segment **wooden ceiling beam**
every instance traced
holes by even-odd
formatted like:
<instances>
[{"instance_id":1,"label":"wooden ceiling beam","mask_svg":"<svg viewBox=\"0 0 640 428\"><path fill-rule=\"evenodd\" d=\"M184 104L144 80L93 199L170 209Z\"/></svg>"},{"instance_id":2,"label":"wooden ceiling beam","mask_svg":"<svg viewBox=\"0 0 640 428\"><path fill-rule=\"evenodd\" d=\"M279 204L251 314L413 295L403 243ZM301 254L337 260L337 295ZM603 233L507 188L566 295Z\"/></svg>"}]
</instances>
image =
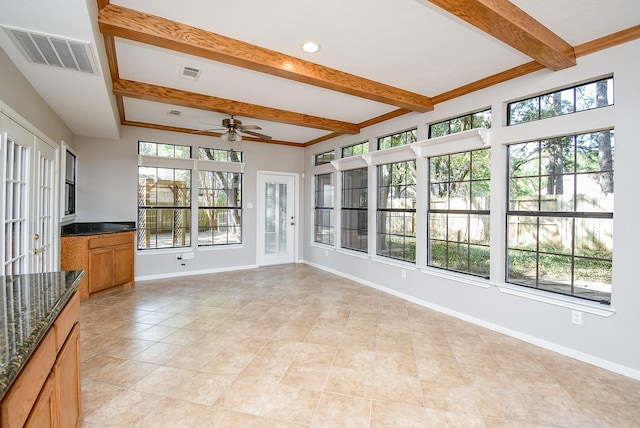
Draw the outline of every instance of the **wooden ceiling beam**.
<instances>
[{"instance_id":1,"label":"wooden ceiling beam","mask_svg":"<svg viewBox=\"0 0 640 428\"><path fill-rule=\"evenodd\" d=\"M427 0L432 3L525 54L551 70L557 71L576 65L576 57L573 47L538 21L519 8L508 0Z\"/></svg>"},{"instance_id":2,"label":"wooden ceiling beam","mask_svg":"<svg viewBox=\"0 0 640 428\"><path fill-rule=\"evenodd\" d=\"M297 58L174 21L115 5L110 4L104 6L99 12L98 20L101 33L148 44L272 75L403 108L420 112L433 111L433 104L429 97L377 82Z\"/></svg>"},{"instance_id":3,"label":"wooden ceiling beam","mask_svg":"<svg viewBox=\"0 0 640 428\"><path fill-rule=\"evenodd\" d=\"M325 118L230 100L187 91L128 80L120 79L113 83L113 92L118 96L171 104L180 106L224 113L288 124L326 130L348 134L356 134L360 132L360 127L356 124Z\"/></svg>"}]
</instances>

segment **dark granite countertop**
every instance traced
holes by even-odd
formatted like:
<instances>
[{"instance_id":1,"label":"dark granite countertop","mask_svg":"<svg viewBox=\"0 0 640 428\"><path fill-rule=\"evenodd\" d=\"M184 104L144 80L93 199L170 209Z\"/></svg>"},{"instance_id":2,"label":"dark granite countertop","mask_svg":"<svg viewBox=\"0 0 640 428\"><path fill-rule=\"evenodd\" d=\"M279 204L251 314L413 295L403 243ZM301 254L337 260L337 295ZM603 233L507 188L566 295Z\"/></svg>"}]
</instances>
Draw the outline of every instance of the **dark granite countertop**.
<instances>
[{"instance_id":1,"label":"dark granite countertop","mask_svg":"<svg viewBox=\"0 0 640 428\"><path fill-rule=\"evenodd\" d=\"M56 318L73 295L85 273L81 270L36 274L30 274L10 276L0 276L0 399L1 399Z\"/></svg>"},{"instance_id":2,"label":"dark granite countertop","mask_svg":"<svg viewBox=\"0 0 640 428\"><path fill-rule=\"evenodd\" d=\"M74 223L67 225L61 227L61 236L77 236L92 235L116 233L136 230L135 222L86 222L82 223Z\"/></svg>"}]
</instances>

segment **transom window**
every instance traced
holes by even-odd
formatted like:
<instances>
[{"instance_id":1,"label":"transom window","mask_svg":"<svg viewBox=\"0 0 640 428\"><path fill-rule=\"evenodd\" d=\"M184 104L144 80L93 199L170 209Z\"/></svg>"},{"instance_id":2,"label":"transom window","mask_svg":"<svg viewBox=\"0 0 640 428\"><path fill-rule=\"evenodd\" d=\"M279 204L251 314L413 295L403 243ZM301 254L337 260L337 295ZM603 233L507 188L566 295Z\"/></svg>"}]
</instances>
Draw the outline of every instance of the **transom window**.
<instances>
[{"instance_id":1,"label":"transom window","mask_svg":"<svg viewBox=\"0 0 640 428\"><path fill-rule=\"evenodd\" d=\"M138 151L140 155L160 157L187 159L191 159L191 146L162 143L139 141L139 149Z\"/></svg>"},{"instance_id":2,"label":"transom window","mask_svg":"<svg viewBox=\"0 0 640 428\"><path fill-rule=\"evenodd\" d=\"M596 132L515 144L508 146L509 166L507 220L507 282L597 301L608 304L610 300L612 277L614 169L614 130L604 130Z\"/></svg>"},{"instance_id":3,"label":"transom window","mask_svg":"<svg viewBox=\"0 0 640 428\"><path fill-rule=\"evenodd\" d=\"M378 183L377 214L377 254L382 256L411 262L415 262L416 237L415 233L416 213L416 160L381 165L377 167Z\"/></svg>"},{"instance_id":4,"label":"transom window","mask_svg":"<svg viewBox=\"0 0 640 428\"><path fill-rule=\"evenodd\" d=\"M562 89L552 92L522 100L512 102L508 104L508 125L513 125L586 110L613 105L613 76L588 83Z\"/></svg>"},{"instance_id":5,"label":"transom window","mask_svg":"<svg viewBox=\"0 0 640 428\"><path fill-rule=\"evenodd\" d=\"M381 150L404 145L413 143L417 141L417 128L412 129L392 134L382 137L378 138L378 150Z\"/></svg>"},{"instance_id":6,"label":"transom window","mask_svg":"<svg viewBox=\"0 0 640 428\"><path fill-rule=\"evenodd\" d=\"M350 157L352 156L365 154L369 152L369 141L363 142L348 146L342 148L342 158Z\"/></svg>"},{"instance_id":7,"label":"transom window","mask_svg":"<svg viewBox=\"0 0 640 428\"><path fill-rule=\"evenodd\" d=\"M456 133L472 129L481 128L491 128L491 115L492 113L491 108L471 113L431 124L429 126L428 138L433 138Z\"/></svg>"},{"instance_id":8,"label":"transom window","mask_svg":"<svg viewBox=\"0 0 640 428\"><path fill-rule=\"evenodd\" d=\"M243 162L243 152L241 151L223 149L207 148L200 147L198 150L199 158L205 160L210 160L222 162Z\"/></svg>"},{"instance_id":9,"label":"transom window","mask_svg":"<svg viewBox=\"0 0 640 428\"><path fill-rule=\"evenodd\" d=\"M335 150L331 150L323 153L317 154L315 156L315 165L317 166L327 164L331 162L331 161L335 159Z\"/></svg>"},{"instance_id":10,"label":"transom window","mask_svg":"<svg viewBox=\"0 0 640 428\"><path fill-rule=\"evenodd\" d=\"M368 252L368 168L365 167L342 172L341 224L341 247L364 252Z\"/></svg>"},{"instance_id":11,"label":"transom window","mask_svg":"<svg viewBox=\"0 0 640 428\"><path fill-rule=\"evenodd\" d=\"M334 194L333 173L320 174L315 176L315 205L314 228L314 241L320 243L333 245L334 241L333 210L333 200Z\"/></svg>"},{"instance_id":12,"label":"transom window","mask_svg":"<svg viewBox=\"0 0 640 428\"><path fill-rule=\"evenodd\" d=\"M490 149L478 150L433 157L429 159L428 259L427 264L431 266L480 276L488 278L490 273L489 240L490 174Z\"/></svg>"}]
</instances>

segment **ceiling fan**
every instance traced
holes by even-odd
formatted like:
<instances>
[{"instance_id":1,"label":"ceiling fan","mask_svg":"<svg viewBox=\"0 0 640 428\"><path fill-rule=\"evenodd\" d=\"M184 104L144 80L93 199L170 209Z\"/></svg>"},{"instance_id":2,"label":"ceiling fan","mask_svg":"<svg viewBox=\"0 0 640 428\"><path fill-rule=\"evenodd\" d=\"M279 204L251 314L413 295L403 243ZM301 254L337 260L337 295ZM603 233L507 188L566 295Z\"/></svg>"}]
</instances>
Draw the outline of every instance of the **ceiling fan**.
<instances>
[{"instance_id":1,"label":"ceiling fan","mask_svg":"<svg viewBox=\"0 0 640 428\"><path fill-rule=\"evenodd\" d=\"M254 125L242 125L242 122L230 115L230 117L223 120L220 128L214 128L206 131L217 130L224 130L225 132L220 136L223 140L232 141L241 141L242 139L241 133L251 135L264 140L272 140L270 136L253 131L251 130L261 130L261 127Z\"/></svg>"}]
</instances>

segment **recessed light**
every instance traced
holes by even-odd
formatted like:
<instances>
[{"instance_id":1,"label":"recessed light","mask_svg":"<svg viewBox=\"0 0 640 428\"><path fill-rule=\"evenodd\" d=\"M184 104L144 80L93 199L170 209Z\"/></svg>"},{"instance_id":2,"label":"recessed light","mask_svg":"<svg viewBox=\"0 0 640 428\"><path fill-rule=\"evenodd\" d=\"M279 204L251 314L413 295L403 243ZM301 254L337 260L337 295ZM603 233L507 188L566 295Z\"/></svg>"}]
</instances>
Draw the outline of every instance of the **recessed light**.
<instances>
[{"instance_id":1,"label":"recessed light","mask_svg":"<svg viewBox=\"0 0 640 428\"><path fill-rule=\"evenodd\" d=\"M320 50L320 46L316 43L312 41L308 41L301 45L301 49L305 52L310 53L314 53L319 51Z\"/></svg>"}]
</instances>

